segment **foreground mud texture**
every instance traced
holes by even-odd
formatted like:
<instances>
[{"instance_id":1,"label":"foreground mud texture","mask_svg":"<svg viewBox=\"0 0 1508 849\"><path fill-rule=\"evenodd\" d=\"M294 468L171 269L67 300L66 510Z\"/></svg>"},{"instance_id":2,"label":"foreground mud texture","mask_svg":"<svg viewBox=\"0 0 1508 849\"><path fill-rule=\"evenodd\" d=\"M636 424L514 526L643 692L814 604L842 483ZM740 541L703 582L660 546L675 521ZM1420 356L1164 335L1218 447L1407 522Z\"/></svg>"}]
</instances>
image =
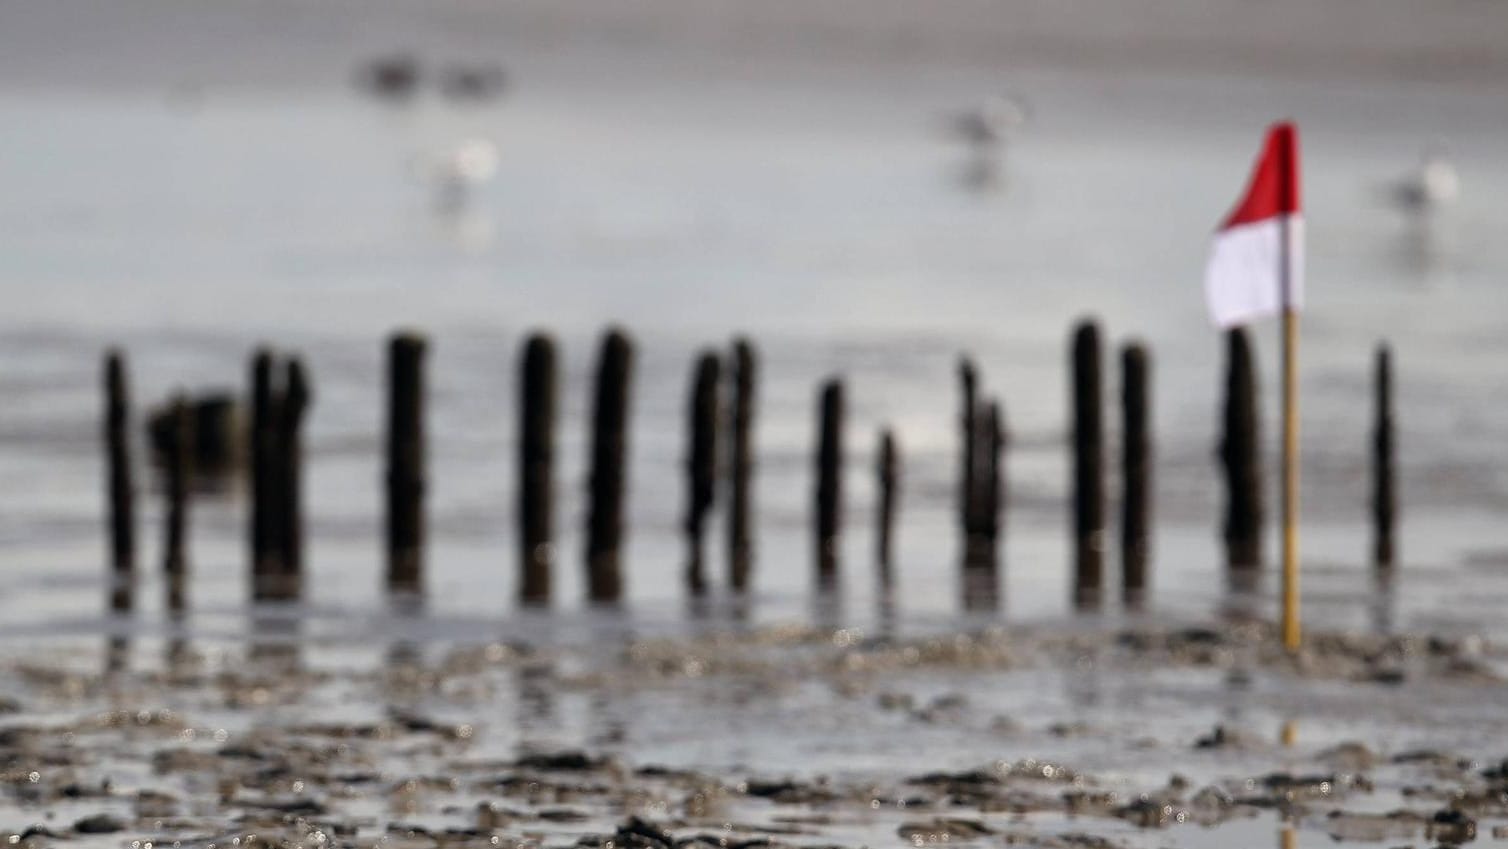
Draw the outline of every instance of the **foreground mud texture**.
<instances>
[{"instance_id":1,"label":"foreground mud texture","mask_svg":"<svg viewBox=\"0 0 1508 849\"><path fill-rule=\"evenodd\" d=\"M1265 625L1114 631L994 631L899 638L842 630L783 628L650 640L624 636L607 647L509 644L322 648L298 643L87 647L13 648L0 674L5 715L0 721L0 821L11 845L130 847L434 847L573 846L631 849L940 845L1091 847L1378 844L1387 846L1508 845L1508 764L1498 650L1478 639L1316 635L1298 659L1283 655Z\"/></svg>"}]
</instances>

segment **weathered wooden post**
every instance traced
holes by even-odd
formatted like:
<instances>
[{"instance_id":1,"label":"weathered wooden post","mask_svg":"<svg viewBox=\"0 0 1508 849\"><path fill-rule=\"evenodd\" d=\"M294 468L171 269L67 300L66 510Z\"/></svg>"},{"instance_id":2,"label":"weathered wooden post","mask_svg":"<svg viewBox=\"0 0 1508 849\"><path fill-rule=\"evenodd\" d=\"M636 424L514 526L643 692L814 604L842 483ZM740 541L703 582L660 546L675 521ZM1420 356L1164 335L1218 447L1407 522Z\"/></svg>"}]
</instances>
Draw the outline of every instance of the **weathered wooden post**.
<instances>
[{"instance_id":1,"label":"weathered wooden post","mask_svg":"<svg viewBox=\"0 0 1508 849\"><path fill-rule=\"evenodd\" d=\"M543 333L534 333L525 344L521 363L519 464L520 472L519 508L521 577L519 594L522 604L543 605L550 601L552 589L552 565L554 424L556 413L556 347L553 339Z\"/></svg>"},{"instance_id":2,"label":"weathered wooden post","mask_svg":"<svg viewBox=\"0 0 1508 849\"><path fill-rule=\"evenodd\" d=\"M720 361L714 353L706 352L697 359L688 408L688 427L689 441L686 464L688 480L688 499L684 525L689 549L687 581L689 591L696 596L705 593L706 586L702 555L702 543L705 520L715 500L718 443L717 432L720 410L718 387L720 376Z\"/></svg>"},{"instance_id":3,"label":"weathered wooden post","mask_svg":"<svg viewBox=\"0 0 1508 849\"><path fill-rule=\"evenodd\" d=\"M836 584L837 578L841 508L844 400L842 382L835 378L823 384L820 394L819 445L816 457L817 485L815 489L817 572L819 587L828 588Z\"/></svg>"},{"instance_id":4,"label":"weathered wooden post","mask_svg":"<svg viewBox=\"0 0 1508 849\"><path fill-rule=\"evenodd\" d=\"M214 394L199 397L191 402L191 411L194 421L195 440L192 457L197 479L203 483L212 483L211 478L223 478L233 470L240 459L238 452L240 445L240 422L235 398L228 394Z\"/></svg>"},{"instance_id":5,"label":"weathered wooden post","mask_svg":"<svg viewBox=\"0 0 1508 849\"><path fill-rule=\"evenodd\" d=\"M1000 532L1002 519L1003 479L1003 453L1005 445L1004 416L999 401L993 401L983 406L983 415L979 417L978 442L976 449L976 493L979 535L987 540L992 550L996 547Z\"/></svg>"},{"instance_id":6,"label":"weathered wooden post","mask_svg":"<svg viewBox=\"0 0 1508 849\"><path fill-rule=\"evenodd\" d=\"M732 381L729 436L730 445L728 522L729 582L734 592L744 592L748 587L752 566L753 551L752 534L752 496L751 491L753 467L752 433L755 411L756 360L753 346L746 338L734 340L730 369Z\"/></svg>"},{"instance_id":7,"label":"weathered wooden post","mask_svg":"<svg viewBox=\"0 0 1508 849\"><path fill-rule=\"evenodd\" d=\"M966 356L959 358L958 369L961 391L960 430L961 441L959 500L958 508L960 525L967 537L974 534L978 511L977 496L977 449L979 441L979 434L976 422L978 406L977 397L977 371L972 361Z\"/></svg>"},{"instance_id":8,"label":"weathered wooden post","mask_svg":"<svg viewBox=\"0 0 1508 849\"><path fill-rule=\"evenodd\" d=\"M164 569L167 609L172 612L181 612L185 606L187 570L187 532L190 464L193 433L190 409L184 397L180 395L173 400L171 418L171 444L164 469L164 490L167 503L164 544Z\"/></svg>"},{"instance_id":9,"label":"weathered wooden post","mask_svg":"<svg viewBox=\"0 0 1508 849\"><path fill-rule=\"evenodd\" d=\"M1150 358L1145 345L1134 343L1123 347L1121 353L1122 393L1122 475L1121 524L1122 600L1128 607L1139 607L1145 599L1149 555L1152 507L1152 478L1150 406Z\"/></svg>"},{"instance_id":10,"label":"weathered wooden post","mask_svg":"<svg viewBox=\"0 0 1508 849\"><path fill-rule=\"evenodd\" d=\"M876 464L877 482L877 514L876 525L877 533L876 556L881 587L889 588L892 584L892 549L894 520L897 504L900 461L896 441L891 430L887 428L880 433Z\"/></svg>"},{"instance_id":11,"label":"weathered wooden post","mask_svg":"<svg viewBox=\"0 0 1508 849\"><path fill-rule=\"evenodd\" d=\"M107 495L109 504L111 551L111 581L110 606L113 611L123 612L132 609L134 600L136 552L134 485L129 442L129 391L123 352L111 349L106 356L105 380L106 400L105 433L108 463Z\"/></svg>"},{"instance_id":12,"label":"weathered wooden post","mask_svg":"<svg viewBox=\"0 0 1508 849\"><path fill-rule=\"evenodd\" d=\"M1374 387L1375 397L1375 417L1373 433L1373 486L1372 509L1374 525L1373 559L1378 571L1390 571L1395 563L1395 527L1397 507L1395 484L1392 359L1389 346L1385 343L1378 346L1375 357Z\"/></svg>"},{"instance_id":13,"label":"weathered wooden post","mask_svg":"<svg viewBox=\"0 0 1508 849\"><path fill-rule=\"evenodd\" d=\"M1003 415L999 402L977 402L973 419L973 466L970 491L966 495L967 508L962 563L962 584L965 610L986 612L999 606L999 561L998 542L1001 524L1003 488L1003 453L1005 442Z\"/></svg>"},{"instance_id":14,"label":"weathered wooden post","mask_svg":"<svg viewBox=\"0 0 1508 849\"><path fill-rule=\"evenodd\" d=\"M1103 560L1105 544L1101 348L1099 328L1093 320L1083 320L1074 329L1072 351L1073 375L1074 509L1075 563L1074 600L1078 607L1096 607L1100 604L1103 582Z\"/></svg>"},{"instance_id":15,"label":"weathered wooden post","mask_svg":"<svg viewBox=\"0 0 1508 849\"><path fill-rule=\"evenodd\" d=\"M425 467L424 416L425 391L423 369L427 343L423 336L411 331L393 335L389 344L389 403L387 457L387 586L389 593L418 594L422 592L423 577Z\"/></svg>"},{"instance_id":16,"label":"weathered wooden post","mask_svg":"<svg viewBox=\"0 0 1508 849\"><path fill-rule=\"evenodd\" d=\"M1263 518L1260 461L1259 417L1255 363L1248 336L1242 327L1227 332L1227 369L1224 408L1224 433L1219 452L1223 467L1227 493L1224 529L1229 580L1233 589L1248 590L1255 587L1262 563L1261 539Z\"/></svg>"},{"instance_id":17,"label":"weathered wooden post","mask_svg":"<svg viewBox=\"0 0 1508 849\"><path fill-rule=\"evenodd\" d=\"M267 348L260 348L254 353L252 363L252 396L250 430L248 437L249 452L251 585L254 600L273 598L273 576L277 569L273 541L276 509L277 450L276 446L277 396L273 386L273 355Z\"/></svg>"},{"instance_id":18,"label":"weathered wooden post","mask_svg":"<svg viewBox=\"0 0 1508 849\"><path fill-rule=\"evenodd\" d=\"M633 346L623 331L613 328L606 335L601 346L593 415L592 457L589 487L590 507L588 521L587 565L589 599L594 602L616 603L622 596L620 554L623 535L624 494L626 481L625 466L628 448L628 412Z\"/></svg>"},{"instance_id":19,"label":"weathered wooden post","mask_svg":"<svg viewBox=\"0 0 1508 849\"><path fill-rule=\"evenodd\" d=\"M284 394L278 405L278 418L274 441L277 450L276 501L273 560L277 567L272 597L283 600L296 599L301 594L303 557L302 488L302 450L301 429L311 397L305 371L300 358L294 357L287 360Z\"/></svg>"}]
</instances>

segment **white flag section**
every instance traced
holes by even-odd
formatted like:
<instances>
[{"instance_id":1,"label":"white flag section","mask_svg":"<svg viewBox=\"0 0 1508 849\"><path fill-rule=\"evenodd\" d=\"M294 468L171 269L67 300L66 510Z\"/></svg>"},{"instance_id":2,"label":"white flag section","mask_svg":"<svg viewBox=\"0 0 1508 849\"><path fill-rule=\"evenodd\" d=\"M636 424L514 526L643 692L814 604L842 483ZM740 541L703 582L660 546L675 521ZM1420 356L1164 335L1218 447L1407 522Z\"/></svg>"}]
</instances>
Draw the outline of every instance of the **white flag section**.
<instances>
[{"instance_id":1,"label":"white flag section","mask_svg":"<svg viewBox=\"0 0 1508 849\"><path fill-rule=\"evenodd\" d=\"M1217 326L1227 328L1280 314L1286 305L1298 310L1303 304L1303 266L1299 258L1303 256L1303 220L1301 215L1285 215L1233 226L1218 233L1213 242L1205 277L1205 290L1210 313ZM1289 242L1285 252L1283 243L1285 236ZM1285 262L1288 266L1286 276L1282 270Z\"/></svg>"},{"instance_id":2,"label":"white flag section","mask_svg":"<svg viewBox=\"0 0 1508 849\"><path fill-rule=\"evenodd\" d=\"M1300 195L1300 172L1297 130L1290 122L1271 126L1245 193L1216 232L1205 276L1206 299L1213 319L1222 329L1297 309L1302 305L1303 281L1303 224Z\"/></svg>"}]
</instances>

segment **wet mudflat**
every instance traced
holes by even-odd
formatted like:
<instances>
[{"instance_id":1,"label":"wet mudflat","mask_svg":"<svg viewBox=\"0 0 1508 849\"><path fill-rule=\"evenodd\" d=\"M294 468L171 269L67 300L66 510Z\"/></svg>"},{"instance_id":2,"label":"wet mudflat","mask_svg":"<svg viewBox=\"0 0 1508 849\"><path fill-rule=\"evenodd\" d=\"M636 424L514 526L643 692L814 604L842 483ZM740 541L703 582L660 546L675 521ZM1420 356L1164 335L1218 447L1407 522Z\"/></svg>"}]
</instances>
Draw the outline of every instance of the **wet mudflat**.
<instances>
[{"instance_id":1,"label":"wet mudflat","mask_svg":"<svg viewBox=\"0 0 1508 849\"><path fill-rule=\"evenodd\" d=\"M144 641L112 651L81 645L8 646L0 690L8 694L0 724L0 824L12 845L248 847L253 846L476 846L729 847L929 845L1130 846L1331 845L1335 840L1389 846L1508 845L1508 779L1502 650L1478 639L1314 634L1301 658L1283 656L1266 625L1213 627L1061 627L907 636L792 626L568 645L557 642L359 646L288 641L256 644Z\"/></svg>"}]
</instances>

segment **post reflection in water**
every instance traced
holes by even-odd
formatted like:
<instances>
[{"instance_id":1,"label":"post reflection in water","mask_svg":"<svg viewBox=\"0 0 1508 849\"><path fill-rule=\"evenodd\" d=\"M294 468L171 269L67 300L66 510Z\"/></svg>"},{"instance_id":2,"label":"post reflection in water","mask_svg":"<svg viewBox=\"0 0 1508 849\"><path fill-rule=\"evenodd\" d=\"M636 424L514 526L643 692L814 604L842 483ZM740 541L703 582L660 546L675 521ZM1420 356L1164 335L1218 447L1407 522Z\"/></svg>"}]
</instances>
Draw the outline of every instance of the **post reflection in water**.
<instances>
[{"instance_id":1,"label":"post reflection in water","mask_svg":"<svg viewBox=\"0 0 1508 849\"><path fill-rule=\"evenodd\" d=\"M894 590L890 585L886 584L879 589L876 596L876 626L877 636L883 640L890 640L896 636L897 626L897 610L894 597Z\"/></svg>"},{"instance_id":2,"label":"post reflection in water","mask_svg":"<svg viewBox=\"0 0 1508 849\"><path fill-rule=\"evenodd\" d=\"M1232 563L1227 566L1226 594L1223 600L1220 613L1222 617L1234 623L1242 623L1256 621L1262 619L1261 607L1263 600L1261 590L1261 574L1259 569L1244 568Z\"/></svg>"},{"instance_id":3,"label":"post reflection in water","mask_svg":"<svg viewBox=\"0 0 1508 849\"><path fill-rule=\"evenodd\" d=\"M170 675L179 676L187 673L195 661L195 657L189 638L189 631L186 612L181 608L171 610L168 615L167 632L168 637L164 650L164 663Z\"/></svg>"},{"instance_id":4,"label":"post reflection in water","mask_svg":"<svg viewBox=\"0 0 1508 849\"><path fill-rule=\"evenodd\" d=\"M693 592L686 595L685 599L687 619L693 624L700 625L715 618L713 614L717 605L713 599L705 592Z\"/></svg>"},{"instance_id":5,"label":"post reflection in water","mask_svg":"<svg viewBox=\"0 0 1508 849\"><path fill-rule=\"evenodd\" d=\"M251 615L250 662L268 672L288 674L297 673L301 668L302 620L296 610L278 605L257 605Z\"/></svg>"},{"instance_id":6,"label":"post reflection in water","mask_svg":"<svg viewBox=\"0 0 1508 849\"><path fill-rule=\"evenodd\" d=\"M1100 654L1098 648L1087 648L1074 656L1071 662L1064 670L1065 695L1068 702L1073 708L1084 710L1097 708L1102 704L1103 688L1099 667Z\"/></svg>"},{"instance_id":7,"label":"post reflection in water","mask_svg":"<svg viewBox=\"0 0 1508 849\"><path fill-rule=\"evenodd\" d=\"M112 573L109 579L109 619L107 624L113 633L107 639L105 655L105 672L112 673L125 671L130 651L130 641L126 634L131 627L132 612L134 608L135 584L134 575L123 575Z\"/></svg>"},{"instance_id":8,"label":"post reflection in water","mask_svg":"<svg viewBox=\"0 0 1508 849\"><path fill-rule=\"evenodd\" d=\"M1373 592L1370 601L1371 622L1373 629L1377 634L1387 636L1395 633L1396 624L1397 599L1395 573L1391 568L1379 568L1374 571Z\"/></svg>"},{"instance_id":9,"label":"post reflection in water","mask_svg":"<svg viewBox=\"0 0 1508 849\"><path fill-rule=\"evenodd\" d=\"M730 596L727 603L729 617L731 621L739 625L745 625L751 621L753 612L754 600L750 593L742 591L734 591Z\"/></svg>"},{"instance_id":10,"label":"post reflection in water","mask_svg":"<svg viewBox=\"0 0 1508 849\"><path fill-rule=\"evenodd\" d=\"M424 597L415 593L399 593L391 596L388 601L389 619L399 637L388 644L384 659L384 669L386 673L388 697L390 701L412 700L423 690L421 679L425 666L421 643L415 636L415 626L424 612Z\"/></svg>"},{"instance_id":11,"label":"post reflection in water","mask_svg":"<svg viewBox=\"0 0 1508 849\"><path fill-rule=\"evenodd\" d=\"M835 581L818 586L812 597L812 623L820 630L835 630L844 626L843 595L839 584Z\"/></svg>"},{"instance_id":12,"label":"post reflection in water","mask_svg":"<svg viewBox=\"0 0 1508 849\"><path fill-rule=\"evenodd\" d=\"M1251 673L1244 657L1226 673L1223 679L1223 686L1226 691L1222 713L1224 720L1234 727L1239 727L1246 719L1246 709L1252 687Z\"/></svg>"},{"instance_id":13,"label":"post reflection in water","mask_svg":"<svg viewBox=\"0 0 1508 849\"><path fill-rule=\"evenodd\" d=\"M999 581L999 557L993 541L985 538L969 537L964 546L961 571L962 581L963 607L966 612L989 612L998 610L1000 602Z\"/></svg>"},{"instance_id":14,"label":"post reflection in water","mask_svg":"<svg viewBox=\"0 0 1508 849\"><path fill-rule=\"evenodd\" d=\"M113 675L127 671L130 657L131 645L129 638L118 633L107 637L105 648L104 661L106 675Z\"/></svg>"},{"instance_id":15,"label":"post reflection in water","mask_svg":"<svg viewBox=\"0 0 1508 849\"><path fill-rule=\"evenodd\" d=\"M588 708L591 726L590 741L595 746L611 747L623 744L628 738L628 726L624 719L617 711L617 703L605 693L598 692L589 699Z\"/></svg>"},{"instance_id":16,"label":"post reflection in water","mask_svg":"<svg viewBox=\"0 0 1508 849\"><path fill-rule=\"evenodd\" d=\"M527 733L537 733L557 726L557 705L555 696L556 674L553 661L546 659L524 661L518 666L515 675L518 711L517 721L520 729Z\"/></svg>"}]
</instances>

